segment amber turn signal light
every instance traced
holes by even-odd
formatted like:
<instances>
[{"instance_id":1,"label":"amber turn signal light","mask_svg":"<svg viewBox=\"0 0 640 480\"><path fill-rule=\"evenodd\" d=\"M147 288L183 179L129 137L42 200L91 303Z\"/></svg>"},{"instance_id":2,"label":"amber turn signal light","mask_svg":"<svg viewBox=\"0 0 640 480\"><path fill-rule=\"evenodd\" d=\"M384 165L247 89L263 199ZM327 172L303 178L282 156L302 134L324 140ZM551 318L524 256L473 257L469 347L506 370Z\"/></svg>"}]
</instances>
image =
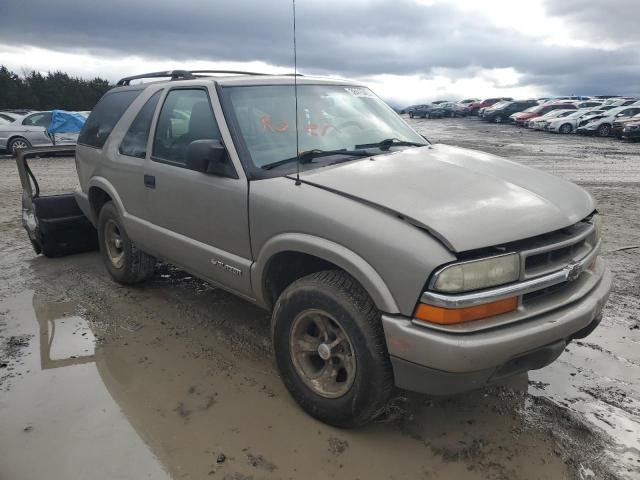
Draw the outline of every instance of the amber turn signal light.
<instances>
[{"instance_id":1,"label":"amber turn signal light","mask_svg":"<svg viewBox=\"0 0 640 480\"><path fill-rule=\"evenodd\" d=\"M421 321L445 325L457 324L477 320L484 318L509 312L516 310L518 303L517 297L513 297L502 300L463 308L451 309L424 304L419 304L415 311L414 317Z\"/></svg>"}]
</instances>

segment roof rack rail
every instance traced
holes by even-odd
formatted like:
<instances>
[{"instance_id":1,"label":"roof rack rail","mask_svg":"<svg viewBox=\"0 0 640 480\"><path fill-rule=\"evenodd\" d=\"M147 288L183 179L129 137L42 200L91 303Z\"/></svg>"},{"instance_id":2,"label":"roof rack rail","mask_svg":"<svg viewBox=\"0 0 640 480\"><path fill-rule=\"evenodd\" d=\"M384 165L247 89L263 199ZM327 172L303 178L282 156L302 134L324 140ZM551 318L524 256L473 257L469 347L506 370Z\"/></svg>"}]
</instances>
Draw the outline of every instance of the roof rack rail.
<instances>
[{"instance_id":1,"label":"roof rack rail","mask_svg":"<svg viewBox=\"0 0 640 480\"><path fill-rule=\"evenodd\" d=\"M259 75L268 75L264 73L244 71L228 70L193 70L188 72L192 73L191 74L214 73L234 74L237 75L248 75L252 76Z\"/></svg>"},{"instance_id":2,"label":"roof rack rail","mask_svg":"<svg viewBox=\"0 0 640 480\"><path fill-rule=\"evenodd\" d=\"M163 71L137 75L122 78L117 82L116 86L128 86L132 80L144 79L151 78L163 78L168 77L172 80L187 79L191 79L196 78L189 71L183 70L175 70L171 71Z\"/></svg>"},{"instance_id":3,"label":"roof rack rail","mask_svg":"<svg viewBox=\"0 0 640 480\"><path fill-rule=\"evenodd\" d=\"M132 80L156 78L170 78L170 80L185 80L199 78L206 76L201 74L215 74L220 73L224 74L245 75L268 75L263 73L255 72L232 70L174 70L170 71L165 71L155 72L125 77L119 80L116 85L119 86L128 86Z\"/></svg>"}]
</instances>

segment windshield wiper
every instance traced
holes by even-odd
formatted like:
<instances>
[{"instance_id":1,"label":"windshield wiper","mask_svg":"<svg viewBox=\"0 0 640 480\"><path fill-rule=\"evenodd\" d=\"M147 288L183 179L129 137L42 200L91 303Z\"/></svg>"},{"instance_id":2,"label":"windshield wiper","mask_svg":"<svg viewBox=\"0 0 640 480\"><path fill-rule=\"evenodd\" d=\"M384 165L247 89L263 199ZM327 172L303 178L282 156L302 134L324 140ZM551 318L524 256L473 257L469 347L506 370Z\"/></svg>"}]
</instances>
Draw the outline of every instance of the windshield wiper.
<instances>
[{"instance_id":1,"label":"windshield wiper","mask_svg":"<svg viewBox=\"0 0 640 480\"><path fill-rule=\"evenodd\" d=\"M265 170L269 170L285 164L297 161L299 158L300 164L307 164L312 162L316 158L338 155L344 155L354 157L363 157L372 155L364 150L349 150L345 149L329 150L314 149L302 152L297 156L285 159L262 166L261 168Z\"/></svg>"},{"instance_id":2,"label":"windshield wiper","mask_svg":"<svg viewBox=\"0 0 640 480\"><path fill-rule=\"evenodd\" d=\"M355 147L356 149L365 148L372 148L376 147L381 150L385 151L394 146L427 146L428 144L424 143L420 143L400 140L396 138L388 138L375 143L367 144L356 145Z\"/></svg>"}]
</instances>

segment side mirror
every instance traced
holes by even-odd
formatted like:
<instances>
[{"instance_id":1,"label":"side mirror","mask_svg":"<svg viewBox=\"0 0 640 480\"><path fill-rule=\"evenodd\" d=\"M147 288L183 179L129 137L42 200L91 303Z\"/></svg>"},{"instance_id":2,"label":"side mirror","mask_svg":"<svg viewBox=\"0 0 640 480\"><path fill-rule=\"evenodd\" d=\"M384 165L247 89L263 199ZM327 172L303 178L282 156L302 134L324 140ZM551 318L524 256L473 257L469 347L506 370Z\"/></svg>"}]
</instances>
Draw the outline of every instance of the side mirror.
<instances>
[{"instance_id":1,"label":"side mirror","mask_svg":"<svg viewBox=\"0 0 640 480\"><path fill-rule=\"evenodd\" d=\"M190 143L187 148L187 154L186 167L191 170L197 171L203 173L233 178L238 178L234 168L229 161L227 154L226 149L219 140L207 139L197 140Z\"/></svg>"}]
</instances>

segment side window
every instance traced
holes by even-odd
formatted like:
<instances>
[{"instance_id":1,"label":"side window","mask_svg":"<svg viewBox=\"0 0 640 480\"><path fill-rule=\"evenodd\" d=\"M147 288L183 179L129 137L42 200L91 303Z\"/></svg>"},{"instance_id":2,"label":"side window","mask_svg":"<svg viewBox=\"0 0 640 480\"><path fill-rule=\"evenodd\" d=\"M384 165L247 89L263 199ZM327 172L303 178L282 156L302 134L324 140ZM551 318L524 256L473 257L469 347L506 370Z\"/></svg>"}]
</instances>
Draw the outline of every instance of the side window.
<instances>
[{"instance_id":1,"label":"side window","mask_svg":"<svg viewBox=\"0 0 640 480\"><path fill-rule=\"evenodd\" d=\"M27 117L23 120L22 124L28 126L38 126L46 128L49 124L51 120L51 116L52 116L51 112L41 112L43 113L38 113L31 115Z\"/></svg>"},{"instance_id":2,"label":"side window","mask_svg":"<svg viewBox=\"0 0 640 480\"><path fill-rule=\"evenodd\" d=\"M220 133L209 102L207 90L199 89L174 89L168 93L159 115L153 145L153 157L158 159L181 164L186 163L186 154L188 145L195 140L206 139L221 139Z\"/></svg>"},{"instance_id":3,"label":"side window","mask_svg":"<svg viewBox=\"0 0 640 480\"><path fill-rule=\"evenodd\" d=\"M162 91L158 91L149 98L139 112L130 126L119 147L119 152L124 155L140 158L146 158L146 148L152 120Z\"/></svg>"},{"instance_id":4,"label":"side window","mask_svg":"<svg viewBox=\"0 0 640 480\"><path fill-rule=\"evenodd\" d=\"M102 97L89 116L79 135L77 143L96 148L102 148L116 124L126 110L140 93L143 90L127 90L123 91L109 92Z\"/></svg>"}]
</instances>

